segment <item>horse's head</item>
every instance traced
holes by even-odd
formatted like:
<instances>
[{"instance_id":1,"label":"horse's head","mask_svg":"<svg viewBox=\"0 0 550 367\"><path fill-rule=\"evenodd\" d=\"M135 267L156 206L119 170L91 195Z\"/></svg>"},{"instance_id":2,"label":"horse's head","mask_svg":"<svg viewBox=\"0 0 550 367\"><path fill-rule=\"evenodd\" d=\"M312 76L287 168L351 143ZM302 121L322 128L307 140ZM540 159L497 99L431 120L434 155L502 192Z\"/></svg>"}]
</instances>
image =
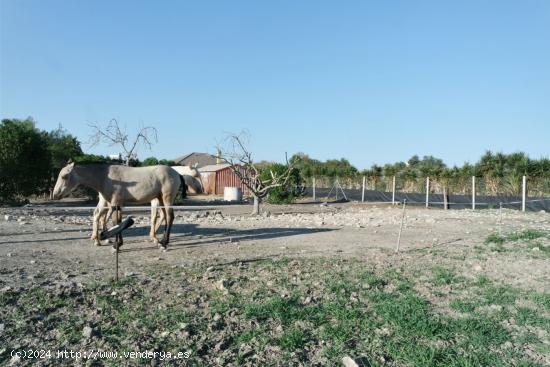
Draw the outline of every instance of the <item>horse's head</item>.
<instances>
[{"instance_id":1,"label":"horse's head","mask_svg":"<svg viewBox=\"0 0 550 367\"><path fill-rule=\"evenodd\" d=\"M67 196L79 185L76 179L76 175L74 171L74 163L70 163L63 168L60 172L53 192L52 198L56 200Z\"/></svg>"}]
</instances>

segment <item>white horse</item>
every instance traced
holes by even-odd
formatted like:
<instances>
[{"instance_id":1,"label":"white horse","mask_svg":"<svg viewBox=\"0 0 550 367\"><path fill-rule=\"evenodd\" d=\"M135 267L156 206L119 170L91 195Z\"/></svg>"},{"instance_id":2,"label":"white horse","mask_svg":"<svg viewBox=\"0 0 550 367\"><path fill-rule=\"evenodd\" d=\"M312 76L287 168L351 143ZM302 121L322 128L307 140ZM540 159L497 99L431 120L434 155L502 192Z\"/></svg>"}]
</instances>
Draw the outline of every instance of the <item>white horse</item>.
<instances>
[{"instance_id":1,"label":"white horse","mask_svg":"<svg viewBox=\"0 0 550 367\"><path fill-rule=\"evenodd\" d=\"M80 184L94 189L100 193L104 199L115 211L114 224L120 223L121 219L120 206L129 203L143 204L157 199L164 216L165 228L163 238L158 242L161 249L165 249L169 241L170 233L174 218L172 205L180 188L186 189L182 177L175 171L167 166L131 167L101 163L70 163L61 170L56 183L53 194L53 199L59 199L68 195ZM118 234L115 249L122 245L122 235ZM155 210L156 219L156 206L151 211ZM96 219L94 214L94 224Z\"/></svg>"},{"instance_id":2,"label":"white horse","mask_svg":"<svg viewBox=\"0 0 550 367\"><path fill-rule=\"evenodd\" d=\"M203 194L203 188L201 175L197 168L197 164L193 166L171 166L171 168L177 171L180 175L184 177L185 182L188 188L189 192L197 194Z\"/></svg>"},{"instance_id":3,"label":"white horse","mask_svg":"<svg viewBox=\"0 0 550 367\"><path fill-rule=\"evenodd\" d=\"M99 201L94 211L93 220L93 226L91 239L96 246L101 246L101 242L99 240L99 224L102 223L102 231L108 231L108 221L112 214L113 208L107 200L99 192ZM156 234L160 226L164 220L164 215L162 210L159 211L160 216L160 220L157 222L157 209L159 205L159 200L154 198L151 202L151 228L149 237L157 246L159 242Z\"/></svg>"}]
</instances>

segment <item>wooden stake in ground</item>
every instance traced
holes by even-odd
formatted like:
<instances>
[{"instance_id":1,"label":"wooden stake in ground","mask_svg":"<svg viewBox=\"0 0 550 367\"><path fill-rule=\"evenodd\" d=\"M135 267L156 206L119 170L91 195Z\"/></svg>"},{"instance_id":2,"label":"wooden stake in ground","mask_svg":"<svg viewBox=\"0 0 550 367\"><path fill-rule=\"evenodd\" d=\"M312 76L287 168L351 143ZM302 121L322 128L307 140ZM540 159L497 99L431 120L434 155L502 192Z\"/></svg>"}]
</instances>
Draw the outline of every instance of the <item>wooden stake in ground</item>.
<instances>
[{"instance_id":1,"label":"wooden stake in ground","mask_svg":"<svg viewBox=\"0 0 550 367\"><path fill-rule=\"evenodd\" d=\"M400 248L400 242L403 226L405 217L406 199L404 199L403 204L402 215L400 227L397 242L396 253L398 253Z\"/></svg>"}]
</instances>

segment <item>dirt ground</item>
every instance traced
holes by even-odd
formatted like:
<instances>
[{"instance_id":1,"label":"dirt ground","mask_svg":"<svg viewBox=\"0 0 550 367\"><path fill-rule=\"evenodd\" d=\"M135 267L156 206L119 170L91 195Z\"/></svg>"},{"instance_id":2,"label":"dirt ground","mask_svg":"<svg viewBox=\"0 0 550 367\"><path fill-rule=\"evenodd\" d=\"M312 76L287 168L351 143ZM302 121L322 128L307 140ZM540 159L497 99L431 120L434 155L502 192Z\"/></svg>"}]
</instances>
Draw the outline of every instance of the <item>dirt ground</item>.
<instances>
[{"instance_id":1,"label":"dirt ground","mask_svg":"<svg viewBox=\"0 0 550 367\"><path fill-rule=\"evenodd\" d=\"M119 255L121 284L114 284L115 258L109 243L96 248L90 239L93 207L64 209L35 205L19 208L0 208L0 300L7 318L0 321L0 338L6 338L9 347L0 348L0 363L32 365L31 361L9 356L9 351L40 345L80 349L94 347L101 350L178 347L187 346L194 356L191 362L144 361L149 365L228 365L321 366L337 364L347 354L368 355L370 365L388 366L435 365L519 365L540 366L550 362L550 213L507 210L443 210L395 206L352 203L303 203L279 206L263 205L263 216L249 216L249 205L208 205L197 201L187 210L177 210L170 245L163 253L149 239L149 212L127 209L124 215L133 215L136 224L124 232L124 244ZM42 360L38 365L73 365L74 361ZM81 365L134 365L128 361L87 363ZM399 253L395 250L403 213L404 217ZM146 329L137 320L146 320Z\"/></svg>"},{"instance_id":2,"label":"dirt ground","mask_svg":"<svg viewBox=\"0 0 550 367\"><path fill-rule=\"evenodd\" d=\"M204 210L197 206L189 210L177 210L170 244L166 252L159 251L148 239L149 219L147 212L126 211L126 215L133 215L137 223L124 233L124 243L119 256L120 275L138 273L141 269L158 265L208 265L264 259L316 257L353 258L364 261L366 265L383 268L405 266L419 267L436 264L463 269L473 276L484 274L515 286L524 286L541 291L550 291L550 269L546 258L535 253L487 252L480 256L476 250L490 233L505 233L527 229L550 231L550 214L503 210L501 219L498 210L442 210L407 207L399 252L395 253L402 212L400 207L347 203L331 204L305 203L279 206L263 205L264 213L261 217L250 217L248 205L222 205ZM114 257L109 243L97 248L90 242L92 210L64 210L30 205L22 209L0 208L0 287L17 286L60 278L76 281L105 279L114 276Z\"/></svg>"}]
</instances>

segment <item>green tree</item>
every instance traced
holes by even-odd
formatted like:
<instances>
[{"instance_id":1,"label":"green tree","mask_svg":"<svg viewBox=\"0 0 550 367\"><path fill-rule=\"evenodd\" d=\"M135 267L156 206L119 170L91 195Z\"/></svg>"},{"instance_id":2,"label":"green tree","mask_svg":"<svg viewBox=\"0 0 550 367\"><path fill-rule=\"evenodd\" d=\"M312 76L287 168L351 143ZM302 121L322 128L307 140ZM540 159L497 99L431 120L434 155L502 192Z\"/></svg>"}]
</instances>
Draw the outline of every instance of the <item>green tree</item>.
<instances>
[{"instance_id":1,"label":"green tree","mask_svg":"<svg viewBox=\"0 0 550 367\"><path fill-rule=\"evenodd\" d=\"M162 159L158 161L158 164L161 165L173 166L176 165L174 161L165 159Z\"/></svg>"},{"instance_id":2,"label":"green tree","mask_svg":"<svg viewBox=\"0 0 550 367\"><path fill-rule=\"evenodd\" d=\"M25 120L11 119L3 119L0 125L0 200L5 201L19 200L31 194L37 194L46 191L51 167L51 156L46 139L35 126L35 122L31 117Z\"/></svg>"},{"instance_id":3,"label":"green tree","mask_svg":"<svg viewBox=\"0 0 550 367\"><path fill-rule=\"evenodd\" d=\"M157 165L159 164L159 160L155 157L149 157L145 159L144 159L142 163L143 166L150 166Z\"/></svg>"},{"instance_id":4,"label":"green tree","mask_svg":"<svg viewBox=\"0 0 550 367\"><path fill-rule=\"evenodd\" d=\"M51 162L50 173L50 178L49 185L50 187L54 185L59 171L70 161L75 161L77 157L79 157L83 155L80 143L76 137L70 134L60 125L57 129L50 132L42 131L42 135L47 144L50 155Z\"/></svg>"},{"instance_id":5,"label":"green tree","mask_svg":"<svg viewBox=\"0 0 550 367\"><path fill-rule=\"evenodd\" d=\"M304 189L304 182L299 170L295 168L290 171L290 179L283 185L272 188L268 193L267 198L267 202L274 204L281 204L292 203L297 198L303 195ZM277 163L273 163L261 171L260 179L268 184L271 184L273 175L279 176L285 173L288 169L287 165Z\"/></svg>"},{"instance_id":6,"label":"green tree","mask_svg":"<svg viewBox=\"0 0 550 367\"><path fill-rule=\"evenodd\" d=\"M76 162L102 162L109 163L113 162L109 157L105 156L90 154L89 154L84 153L80 155L75 157L74 160ZM118 163L122 163L119 161L115 162Z\"/></svg>"}]
</instances>

